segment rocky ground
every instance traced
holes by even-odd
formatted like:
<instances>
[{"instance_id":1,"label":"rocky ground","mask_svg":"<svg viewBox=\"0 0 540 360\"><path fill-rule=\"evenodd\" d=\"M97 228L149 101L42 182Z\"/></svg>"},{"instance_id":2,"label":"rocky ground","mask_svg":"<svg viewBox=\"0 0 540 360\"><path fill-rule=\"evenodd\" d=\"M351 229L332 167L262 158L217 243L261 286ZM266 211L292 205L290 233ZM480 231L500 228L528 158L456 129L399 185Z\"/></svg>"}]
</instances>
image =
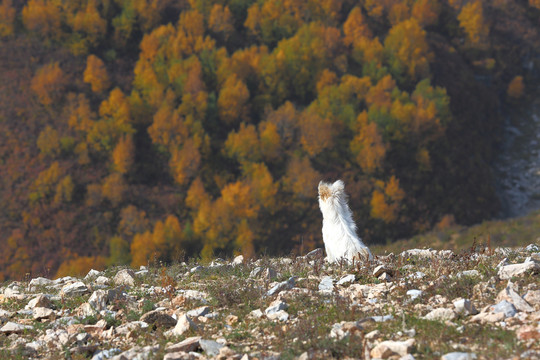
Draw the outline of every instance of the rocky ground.
<instances>
[{"instance_id":1,"label":"rocky ground","mask_svg":"<svg viewBox=\"0 0 540 360\"><path fill-rule=\"evenodd\" d=\"M0 288L0 358L19 359L246 359L450 359L540 359L540 246L531 245L523 249L473 249L463 253L418 249L378 257L370 264L326 264L321 249L297 258L266 258L247 262L240 256L231 261L217 259L209 264L183 263L165 267L153 266L137 270L116 268L100 272L92 270L83 279L68 277L52 280L41 277L8 283Z\"/></svg>"}]
</instances>

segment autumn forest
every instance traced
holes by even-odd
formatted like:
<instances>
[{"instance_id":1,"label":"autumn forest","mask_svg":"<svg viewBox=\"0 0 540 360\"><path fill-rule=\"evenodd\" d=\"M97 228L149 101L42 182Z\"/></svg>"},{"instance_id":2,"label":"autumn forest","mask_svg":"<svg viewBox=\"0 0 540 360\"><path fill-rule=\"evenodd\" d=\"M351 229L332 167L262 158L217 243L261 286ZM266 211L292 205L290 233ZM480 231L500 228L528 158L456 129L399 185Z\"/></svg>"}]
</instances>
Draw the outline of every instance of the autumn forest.
<instances>
[{"instance_id":1,"label":"autumn forest","mask_svg":"<svg viewBox=\"0 0 540 360\"><path fill-rule=\"evenodd\" d=\"M504 111L525 104L539 77L540 0L12 0L0 0L0 280L21 278L27 274L53 277L116 264L143 265L153 262L173 262L192 256L209 258L240 253L244 255L302 253L322 244L321 217L317 202L317 185L320 180L344 179L361 238L368 244L391 241L451 223L471 224L494 216L499 210L491 167L500 137Z\"/></svg>"}]
</instances>

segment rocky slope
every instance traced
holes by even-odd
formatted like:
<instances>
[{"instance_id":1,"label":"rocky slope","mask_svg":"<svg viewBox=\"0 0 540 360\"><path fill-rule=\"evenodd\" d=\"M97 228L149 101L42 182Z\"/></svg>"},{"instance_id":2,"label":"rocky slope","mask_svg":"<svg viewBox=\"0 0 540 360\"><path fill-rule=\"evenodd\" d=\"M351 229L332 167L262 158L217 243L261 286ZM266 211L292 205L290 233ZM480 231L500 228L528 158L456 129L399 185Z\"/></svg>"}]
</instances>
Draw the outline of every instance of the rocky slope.
<instances>
[{"instance_id":1,"label":"rocky slope","mask_svg":"<svg viewBox=\"0 0 540 360\"><path fill-rule=\"evenodd\" d=\"M454 359L540 359L540 247L533 244L521 249L473 249L460 255L447 250L412 249L397 255L378 256L371 264L326 264L320 249L298 258L266 258L247 262L240 256L231 261L217 259L206 265L184 263L166 267L154 265L135 271L131 269L109 269L103 272L91 271L83 279L68 277L51 280L41 277L9 283L0 288L0 358L69 359L327 359L331 358Z\"/></svg>"}]
</instances>

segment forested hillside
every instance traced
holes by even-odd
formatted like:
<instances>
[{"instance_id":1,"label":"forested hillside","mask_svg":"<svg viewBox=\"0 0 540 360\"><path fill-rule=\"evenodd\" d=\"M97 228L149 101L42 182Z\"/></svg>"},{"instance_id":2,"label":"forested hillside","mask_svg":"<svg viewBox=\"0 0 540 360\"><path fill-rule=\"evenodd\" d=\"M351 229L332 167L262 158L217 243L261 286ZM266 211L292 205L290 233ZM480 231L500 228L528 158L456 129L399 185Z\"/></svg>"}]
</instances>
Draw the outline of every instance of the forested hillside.
<instances>
[{"instance_id":1,"label":"forested hillside","mask_svg":"<svg viewBox=\"0 0 540 360\"><path fill-rule=\"evenodd\" d=\"M111 264L141 265L151 261L171 261L197 255L208 258L223 253L282 253L307 250L321 244L321 218L316 199L318 181L344 179L361 236L368 244L400 238L452 222L470 224L491 217L499 211L490 168L502 126L501 103L520 106L538 81L540 0L492 0L181 0L0 0L0 280L38 274L59 275Z\"/></svg>"}]
</instances>

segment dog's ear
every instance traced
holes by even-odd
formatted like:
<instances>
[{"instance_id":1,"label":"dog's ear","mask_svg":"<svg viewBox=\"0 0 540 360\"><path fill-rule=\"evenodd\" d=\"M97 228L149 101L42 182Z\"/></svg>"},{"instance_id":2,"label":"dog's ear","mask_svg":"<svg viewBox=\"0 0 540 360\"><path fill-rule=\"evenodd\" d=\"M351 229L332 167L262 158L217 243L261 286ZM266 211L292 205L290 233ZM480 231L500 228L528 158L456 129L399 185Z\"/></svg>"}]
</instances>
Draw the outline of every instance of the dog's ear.
<instances>
[{"instance_id":1,"label":"dog's ear","mask_svg":"<svg viewBox=\"0 0 540 360\"><path fill-rule=\"evenodd\" d=\"M335 193L343 193L344 191L344 186L345 186L343 181L341 180L336 180L332 185L332 192Z\"/></svg>"}]
</instances>

